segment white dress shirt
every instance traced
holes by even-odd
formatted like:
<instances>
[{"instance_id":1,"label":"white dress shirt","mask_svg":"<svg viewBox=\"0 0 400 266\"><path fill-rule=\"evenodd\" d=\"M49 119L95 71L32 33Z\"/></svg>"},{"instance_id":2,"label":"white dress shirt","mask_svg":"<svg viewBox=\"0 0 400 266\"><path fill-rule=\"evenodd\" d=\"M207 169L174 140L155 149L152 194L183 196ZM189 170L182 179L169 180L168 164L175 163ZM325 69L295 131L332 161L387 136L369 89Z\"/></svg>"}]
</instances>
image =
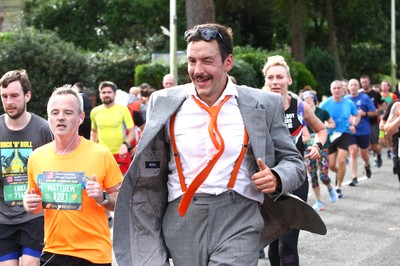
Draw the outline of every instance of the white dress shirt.
<instances>
[{"instance_id":1,"label":"white dress shirt","mask_svg":"<svg viewBox=\"0 0 400 266\"><path fill-rule=\"evenodd\" d=\"M194 179L202 170L218 151L215 147L209 135L208 128L210 121L210 115L203 109L196 104L192 97L197 97L194 85L191 83L185 100L177 113L175 121L175 136L177 148L179 153L186 185L188 187ZM244 123L238 107L237 99L238 95L235 85L228 78L228 84L221 96L214 105L219 105L226 95L232 96L222 107L218 115L217 122L218 128L223 138L225 145L224 153L215 165L207 178L204 182L198 189L196 193L204 193L218 195L228 190L228 183L235 164L241 150L244 139ZM246 197L263 203L263 194L256 188L250 177L259 170L253 156L246 155L241 166L233 189L240 194ZM181 188L175 160L172 149L171 150L171 159L169 163L169 168L171 172L168 179L168 189L169 193L168 200L171 201L179 197L183 194Z\"/></svg>"}]
</instances>

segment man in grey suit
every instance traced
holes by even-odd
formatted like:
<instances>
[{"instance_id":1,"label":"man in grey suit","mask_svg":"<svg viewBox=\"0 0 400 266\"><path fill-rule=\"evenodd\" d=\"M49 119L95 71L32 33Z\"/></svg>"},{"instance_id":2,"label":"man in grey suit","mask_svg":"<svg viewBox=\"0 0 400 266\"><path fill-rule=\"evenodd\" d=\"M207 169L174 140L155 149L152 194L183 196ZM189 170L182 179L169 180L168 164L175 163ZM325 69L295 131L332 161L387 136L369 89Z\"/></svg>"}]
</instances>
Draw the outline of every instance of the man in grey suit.
<instances>
[{"instance_id":1,"label":"man in grey suit","mask_svg":"<svg viewBox=\"0 0 400 266\"><path fill-rule=\"evenodd\" d=\"M296 228L322 234L326 233L325 225L310 206L289 193L303 183L306 173L303 160L292 141L284 121L284 111L281 96L255 89L236 85L229 79L228 73L233 67L233 49L231 29L217 24L203 24L186 31L188 70L192 83L154 92L150 100L148 110L148 120L134 159L124 179L116 205L114 229L114 249L119 265L168 265L168 254L176 266L193 265L257 265L259 250L290 229Z\"/></svg>"}]
</instances>

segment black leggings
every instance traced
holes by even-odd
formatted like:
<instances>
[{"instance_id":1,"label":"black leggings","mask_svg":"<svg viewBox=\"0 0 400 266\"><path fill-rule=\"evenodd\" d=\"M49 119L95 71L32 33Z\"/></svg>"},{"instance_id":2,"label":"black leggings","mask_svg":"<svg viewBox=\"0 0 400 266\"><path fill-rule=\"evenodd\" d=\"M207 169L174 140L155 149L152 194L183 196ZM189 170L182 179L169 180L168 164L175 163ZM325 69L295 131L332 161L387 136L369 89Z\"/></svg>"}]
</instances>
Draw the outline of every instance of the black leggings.
<instances>
[{"instance_id":1,"label":"black leggings","mask_svg":"<svg viewBox=\"0 0 400 266\"><path fill-rule=\"evenodd\" d=\"M273 242L269 245L268 256L271 266L299 266L299 259L297 245L298 247L299 230L291 230ZM305 182L297 189L292 193L298 196L305 201L307 201L309 186L308 179L306 178Z\"/></svg>"}]
</instances>

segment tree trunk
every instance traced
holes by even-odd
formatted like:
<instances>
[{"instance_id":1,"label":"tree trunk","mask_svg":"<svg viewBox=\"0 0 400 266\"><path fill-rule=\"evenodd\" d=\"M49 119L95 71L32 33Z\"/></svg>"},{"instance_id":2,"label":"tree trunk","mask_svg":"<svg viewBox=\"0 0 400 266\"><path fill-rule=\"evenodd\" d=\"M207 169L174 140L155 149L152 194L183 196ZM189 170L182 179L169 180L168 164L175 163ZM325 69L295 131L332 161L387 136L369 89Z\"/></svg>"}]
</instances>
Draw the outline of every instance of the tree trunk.
<instances>
[{"instance_id":1,"label":"tree trunk","mask_svg":"<svg viewBox=\"0 0 400 266\"><path fill-rule=\"evenodd\" d=\"M331 47L331 51L334 59L335 65L335 72L338 79L343 79L343 73L341 67L338 51L336 43L336 29L333 17L332 4L331 0L326 0L326 11L328 27L329 37L329 46Z\"/></svg>"},{"instance_id":2,"label":"tree trunk","mask_svg":"<svg viewBox=\"0 0 400 266\"><path fill-rule=\"evenodd\" d=\"M187 29L193 28L195 25L207 23L214 23L215 21L215 11L214 0L185 0L186 6L186 18L187 22L186 23Z\"/></svg>"},{"instance_id":3,"label":"tree trunk","mask_svg":"<svg viewBox=\"0 0 400 266\"><path fill-rule=\"evenodd\" d=\"M305 53L305 47L306 25L306 21L308 16L307 13L307 6L306 8L307 1L301 0L290 0L288 5L289 7L290 34L291 40L291 52L294 60L304 63Z\"/></svg>"}]
</instances>

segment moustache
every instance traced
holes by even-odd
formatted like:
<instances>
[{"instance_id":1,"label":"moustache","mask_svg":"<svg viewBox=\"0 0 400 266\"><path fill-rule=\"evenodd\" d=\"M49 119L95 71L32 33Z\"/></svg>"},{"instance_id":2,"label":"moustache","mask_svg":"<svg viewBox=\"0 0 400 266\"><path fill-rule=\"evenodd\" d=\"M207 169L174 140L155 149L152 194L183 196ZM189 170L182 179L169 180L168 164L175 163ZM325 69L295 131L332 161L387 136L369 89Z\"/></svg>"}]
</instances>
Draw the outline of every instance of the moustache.
<instances>
[{"instance_id":1,"label":"moustache","mask_svg":"<svg viewBox=\"0 0 400 266\"><path fill-rule=\"evenodd\" d=\"M199 74L195 74L191 77L193 77L193 79L199 79L203 80L207 79L211 79L212 77L211 75Z\"/></svg>"}]
</instances>

